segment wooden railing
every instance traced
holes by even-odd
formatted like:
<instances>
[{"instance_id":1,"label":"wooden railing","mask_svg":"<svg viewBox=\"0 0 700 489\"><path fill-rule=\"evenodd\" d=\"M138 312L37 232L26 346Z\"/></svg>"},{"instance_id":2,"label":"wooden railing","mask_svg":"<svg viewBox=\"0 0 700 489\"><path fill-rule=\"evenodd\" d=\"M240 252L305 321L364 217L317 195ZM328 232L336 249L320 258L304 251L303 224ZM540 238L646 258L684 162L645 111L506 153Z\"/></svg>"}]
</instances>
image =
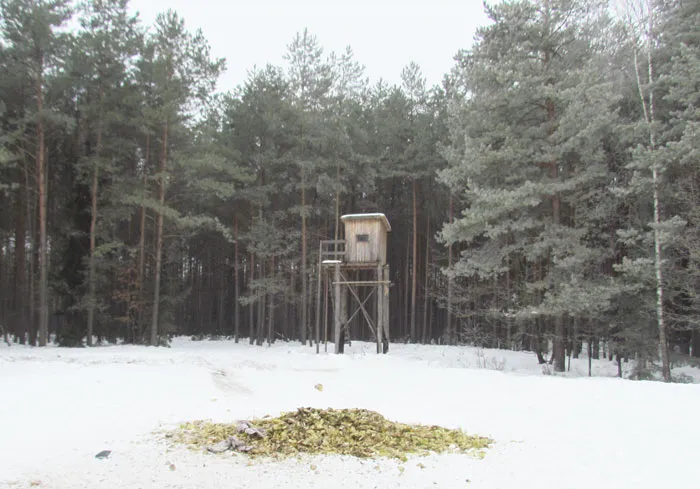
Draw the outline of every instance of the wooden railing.
<instances>
[{"instance_id":1,"label":"wooden railing","mask_svg":"<svg viewBox=\"0 0 700 489\"><path fill-rule=\"evenodd\" d=\"M345 240L322 240L320 244L320 255L321 261L334 260L344 261L346 256L346 244Z\"/></svg>"}]
</instances>

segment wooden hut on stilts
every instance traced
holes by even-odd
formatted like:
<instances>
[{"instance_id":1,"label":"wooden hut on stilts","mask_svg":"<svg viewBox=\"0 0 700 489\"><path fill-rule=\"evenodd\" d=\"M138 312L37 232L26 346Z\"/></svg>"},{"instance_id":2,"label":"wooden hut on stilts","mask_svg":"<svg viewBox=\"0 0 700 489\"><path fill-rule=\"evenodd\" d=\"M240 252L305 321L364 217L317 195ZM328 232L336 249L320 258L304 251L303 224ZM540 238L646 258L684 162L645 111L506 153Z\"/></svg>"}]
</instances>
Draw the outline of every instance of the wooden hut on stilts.
<instances>
[{"instance_id":1,"label":"wooden hut on stilts","mask_svg":"<svg viewBox=\"0 0 700 489\"><path fill-rule=\"evenodd\" d=\"M359 316L370 329L376 341L378 353L387 353L389 343L389 292L390 282L389 267L387 263L387 247L388 237L391 227L385 215L380 213L370 214L349 214L341 217L345 231L345 240L324 240L320 242L317 288L316 339L316 352L320 352L321 332L321 322L323 322L324 339L327 345L328 335L328 307L332 304L333 314L333 338L335 345L335 353L343 353L344 347L345 332L355 317ZM360 293L361 287L370 289Z\"/></svg>"}]
</instances>

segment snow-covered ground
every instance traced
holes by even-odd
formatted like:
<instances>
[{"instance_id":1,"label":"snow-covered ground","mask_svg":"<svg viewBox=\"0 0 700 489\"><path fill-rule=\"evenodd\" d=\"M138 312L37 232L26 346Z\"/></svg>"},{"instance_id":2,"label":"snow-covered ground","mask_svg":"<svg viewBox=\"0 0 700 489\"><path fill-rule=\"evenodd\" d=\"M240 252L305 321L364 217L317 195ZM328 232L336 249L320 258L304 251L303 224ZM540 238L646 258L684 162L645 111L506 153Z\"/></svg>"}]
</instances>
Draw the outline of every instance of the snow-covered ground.
<instances>
[{"instance_id":1,"label":"snow-covered ground","mask_svg":"<svg viewBox=\"0 0 700 489\"><path fill-rule=\"evenodd\" d=\"M587 359L574 360L567 376L544 375L532 354L458 347L393 345L389 354L377 356L372 344L354 342L347 355L320 354L293 343L260 348L243 344L175 339L172 348L114 346L83 349L0 347L0 487L65 489L210 488L406 488L597 489L696 488L700 432L700 385L636 382L614 378L617 366L607 361L594 361L594 378L587 378ZM468 432L492 437L496 441L483 460L463 455L438 455L401 462L389 460L356 460L349 457L307 457L279 462L250 462L242 455L217 456L169 446L157 432L187 420L206 419L229 421L289 411L301 407L357 407L375 410L392 420L463 428ZM94 455L105 449L113 451L109 459L99 460ZM681 372L700 377L698 369L687 367ZM324 387L322 393L313 387L320 382Z\"/></svg>"}]
</instances>

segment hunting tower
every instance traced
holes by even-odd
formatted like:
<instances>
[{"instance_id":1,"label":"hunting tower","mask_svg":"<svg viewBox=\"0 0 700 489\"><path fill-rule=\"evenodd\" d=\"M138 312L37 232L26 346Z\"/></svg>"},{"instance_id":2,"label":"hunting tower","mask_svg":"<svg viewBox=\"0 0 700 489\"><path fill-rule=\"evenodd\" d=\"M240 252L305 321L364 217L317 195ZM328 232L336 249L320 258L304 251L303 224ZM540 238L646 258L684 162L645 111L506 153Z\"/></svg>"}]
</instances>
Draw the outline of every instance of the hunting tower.
<instances>
[{"instance_id":1,"label":"hunting tower","mask_svg":"<svg viewBox=\"0 0 700 489\"><path fill-rule=\"evenodd\" d=\"M319 253L319 275L317 295L316 335L317 351L319 352L322 284L323 282L324 326L327 341L327 325L329 296L333 306L335 353L343 353L345 336L351 321L360 313L376 340L378 353L388 352L389 334L389 267L387 263L387 253L388 233L392 230L385 215L380 213L372 214L349 214L341 217L345 232L345 240L327 240L321 241ZM348 316L348 297L352 299L357 308Z\"/></svg>"},{"instance_id":2,"label":"hunting tower","mask_svg":"<svg viewBox=\"0 0 700 489\"><path fill-rule=\"evenodd\" d=\"M346 252L345 256L347 263L359 266L366 264L374 265L379 264L386 264L387 248L387 239L388 233L391 229L388 221L384 214L353 214L341 216L341 220L344 224L345 234Z\"/></svg>"}]
</instances>

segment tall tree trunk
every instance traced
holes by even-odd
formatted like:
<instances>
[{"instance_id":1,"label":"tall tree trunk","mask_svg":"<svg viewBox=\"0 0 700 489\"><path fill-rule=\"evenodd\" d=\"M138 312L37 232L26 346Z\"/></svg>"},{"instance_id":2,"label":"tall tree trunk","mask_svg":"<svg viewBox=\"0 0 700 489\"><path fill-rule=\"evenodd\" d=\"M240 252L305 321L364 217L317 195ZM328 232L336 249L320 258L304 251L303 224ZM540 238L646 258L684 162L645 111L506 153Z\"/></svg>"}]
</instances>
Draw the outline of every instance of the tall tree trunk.
<instances>
[{"instance_id":1,"label":"tall tree trunk","mask_svg":"<svg viewBox=\"0 0 700 489\"><path fill-rule=\"evenodd\" d=\"M413 234L412 257L411 307L410 332L411 342L415 343L417 341L416 320L416 302L418 275L417 266L417 254L418 236L417 227L418 223L417 216L417 182L414 176L412 180L413 220Z\"/></svg>"},{"instance_id":2,"label":"tall tree trunk","mask_svg":"<svg viewBox=\"0 0 700 489\"><path fill-rule=\"evenodd\" d=\"M545 358L542 346L542 321L540 316L537 316L534 320L534 329L535 333L534 338L534 348L539 364L545 364L548 362Z\"/></svg>"},{"instance_id":3,"label":"tall tree trunk","mask_svg":"<svg viewBox=\"0 0 700 489\"><path fill-rule=\"evenodd\" d=\"M249 344L253 345L255 341L255 302L251 301L249 305ZM252 253L250 253L250 268L248 280L249 286L249 294L252 298L253 290L253 284L255 273L255 255Z\"/></svg>"},{"instance_id":4,"label":"tall tree trunk","mask_svg":"<svg viewBox=\"0 0 700 489\"><path fill-rule=\"evenodd\" d=\"M435 312L434 310L435 306L435 302L436 301L432 300L428 302L428 343L431 344L434 337L433 323Z\"/></svg>"},{"instance_id":5,"label":"tall tree trunk","mask_svg":"<svg viewBox=\"0 0 700 489\"><path fill-rule=\"evenodd\" d=\"M652 155L653 210L654 216L654 263L656 282L656 291L657 301L656 308L659 339L659 354L662 364L662 375L665 382L670 382L671 377L667 335L664 310L664 275L662 265L662 239L660 225L660 201L658 165ZM640 73L638 56L636 48L634 54L634 61L637 84L645 120L648 126L649 140L649 153L656 149L656 136L654 128L655 118L655 107L654 88L655 78L653 58L654 6L654 0L647 0L647 10L648 22L646 40L647 53L648 91L648 102L646 99Z\"/></svg>"},{"instance_id":6,"label":"tall tree trunk","mask_svg":"<svg viewBox=\"0 0 700 489\"><path fill-rule=\"evenodd\" d=\"M447 339L447 343L450 345L454 344L454 337L452 321L452 312L454 280L451 275L448 276L447 293L446 327ZM450 190L449 205L449 215L450 223L454 223L454 199L451 191ZM451 242L448 246L448 269L451 269L453 264L453 245Z\"/></svg>"},{"instance_id":7,"label":"tall tree trunk","mask_svg":"<svg viewBox=\"0 0 700 489\"><path fill-rule=\"evenodd\" d=\"M238 222L238 218L236 215L234 218L234 342L238 344L240 336L240 318L239 311L240 313L239 302L240 293L239 286L239 241Z\"/></svg>"},{"instance_id":8,"label":"tall tree trunk","mask_svg":"<svg viewBox=\"0 0 700 489\"><path fill-rule=\"evenodd\" d=\"M334 240L339 240L340 222L340 164L338 160L336 163L336 186L335 209L335 225ZM335 251L337 251L337 245L335 245Z\"/></svg>"},{"instance_id":9,"label":"tall tree trunk","mask_svg":"<svg viewBox=\"0 0 700 489\"><path fill-rule=\"evenodd\" d=\"M593 336L591 334L588 339L588 376L592 378L592 368L593 348L593 344L595 340ZM591 322L591 326L592 328L592 324Z\"/></svg>"},{"instance_id":10,"label":"tall tree trunk","mask_svg":"<svg viewBox=\"0 0 700 489\"><path fill-rule=\"evenodd\" d=\"M36 273L38 266L37 221L37 212L36 210L37 198L27 198L27 217L30 224L30 233L31 253L29 261L29 305L28 309L29 315L29 320L28 324L29 330L29 343L33 346L37 345L37 330L36 311ZM29 181L29 172L27 168L25 172L25 184L28 190L30 188Z\"/></svg>"},{"instance_id":11,"label":"tall tree trunk","mask_svg":"<svg viewBox=\"0 0 700 489\"><path fill-rule=\"evenodd\" d=\"M662 362L662 374L665 382L671 382L670 362L669 358L667 334L664 315L664 278L662 266L660 216L660 200L659 187L658 166L654 160L652 168L654 208L654 257L657 288L657 323L659 334L659 349ZM648 54L649 100L649 128L650 150L654 150L656 146L655 135L653 124L655 120L655 105L653 85L655 80L652 56L654 23L653 18L653 0L648 0L648 14L649 18L648 35Z\"/></svg>"},{"instance_id":12,"label":"tall tree trunk","mask_svg":"<svg viewBox=\"0 0 700 489\"><path fill-rule=\"evenodd\" d=\"M307 314L307 318L311 318L311 310L314 303L314 286L313 279L314 281L312 274L308 277L310 280L310 285L307 284L307 308L308 306ZM307 331L307 336L308 346L313 348L313 334L311 330L310 325Z\"/></svg>"},{"instance_id":13,"label":"tall tree trunk","mask_svg":"<svg viewBox=\"0 0 700 489\"><path fill-rule=\"evenodd\" d=\"M151 346L156 346L158 342L159 307L160 297L163 244L163 226L164 216L160 209L156 214L156 252L155 275L153 313L151 325L150 342ZM159 166L159 172L160 176L159 183L159 203L162 209L165 204L166 177L165 172L167 167L168 147L169 124L166 119L163 128L161 155Z\"/></svg>"},{"instance_id":14,"label":"tall tree trunk","mask_svg":"<svg viewBox=\"0 0 700 489\"><path fill-rule=\"evenodd\" d=\"M265 309L267 294L261 292L258 304L258 320L256 334L256 346L262 346L264 342L265 322ZM265 270L264 261L261 257L259 269L259 277L262 283L264 279Z\"/></svg>"},{"instance_id":15,"label":"tall tree trunk","mask_svg":"<svg viewBox=\"0 0 700 489\"><path fill-rule=\"evenodd\" d=\"M302 294L300 336L300 340L302 344L306 344L307 334L307 329L308 297L307 290L308 286L307 267L307 228L306 205L306 185L305 170L302 165L301 176L301 202L302 224L302 245L301 268L302 290Z\"/></svg>"},{"instance_id":16,"label":"tall tree trunk","mask_svg":"<svg viewBox=\"0 0 700 489\"><path fill-rule=\"evenodd\" d=\"M210 248L206 258L207 274L206 272L207 282L205 291L206 307L206 314L208 321L208 329L211 334L217 334L217 329L219 326L217 318L217 312L216 303L217 301L215 273L216 268L215 267L216 257L211 248Z\"/></svg>"},{"instance_id":17,"label":"tall tree trunk","mask_svg":"<svg viewBox=\"0 0 700 489\"><path fill-rule=\"evenodd\" d=\"M335 209L335 221L334 240L338 242L340 235L340 163L338 159L336 162L336 186ZM344 342L349 345L351 340L351 335L350 326L349 326L343 330L344 338ZM334 244L334 251L338 252L338 244ZM321 270L317 276L321 277ZM319 259L319 267L321 263ZM316 287L319 287L318 283Z\"/></svg>"},{"instance_id":18,"label":"tall tree trunk","mask_svg":"<svg viewBox=\"0 0 700 489\"><path fill-rule=\"evenodd\" d=\"M274 288L273 284L273 291L269 294L268 317L267 342L269 347L273 341L274 325L274 311L275 303L274 299L275 295ZM271 256L271 262L270 277L274 280L276 276L276 272L275 257Z\"/></svg>"},{"instance_id":19,"label":"tall tree trunk","mask_svg":"<svg viewBox=\"0 0 700 489\"><path fill-rule=\"evenodd\" d=\"M289 267L290 271L289 305L288 319L289 317L293 326L286 327L287 335L287 339L291 340L297 333L298 316L299 317L296 298L297 294L296 284L297 274L294 268L294 264L291 262Z\"/></svg>"},{"instance_id":20,"label":"tall tree trunk","mask_svg":"<svg viewBox=\"0 0 700 489\"><path fill-rule=\"evenodd\" d=\"M196 262L198 263L197 270L197 276L196 285L193 292L196 294L196 303L195 312L197 319L197 323L196 328L199 335L204 335L204 317L202 303L203 302L202 295L203 286L205 270L205 265L203 260Z\"/></svg>"},{"instance_id":21,"label":"tall tree trunk","mask_svg":"<svg viewBox=\"0 0 700 489\"><path fill-rule=\"evenodd\" d=\"M405 261L404 289L404 304L403 319L401 327L402 336L406 337L408 336L410 319L409 318L409 295L410 287L409 282L410 278L410 264L409 260L410 252L410 235L407 234Z\"/></svg>"},{"instance_id":22,"label":"tall tree trunk","mask_svg":"<svg viewBox=\"0 0 700 489\"><path fill-rule=\"evenodd\" d=\"M14 289L15 301L15 306L18 316L18 322L15 330L17 339L21 345L26 343L27 322L26 307L27 301L26 278L26 208L27 190L24 182L20 182L18 190L18 198L15 237L16 248L15 257L14 279L15 285Z\"/></svg>"},{"instance_id":23,"label":"tall tree trunk","mask_svg":"<svg viewBox=\"0 0 700 489\"><path fill-rule=\"evenodd\" d=\"M143 330L145 322L143 317L144 309L144 298L143 294L145 277L145 235L146 213L145 200L147 192L148 180L148 167L150 160L150 132L146 136L146 145L144 161L143 174L142 201L140 208L139 231L139 248L138 283L138 319L140 335L137 341L143 342Z\"/></svg>"},{"instance_id":24,"label":"tall tree trunk","mask_svg":"<svg viewBox=\"0 0 700 489\"><path fill-rule=\"evenodd\" d=\"M225 304L228 293L225 269L222 262L220 262L219 271L219 291L217 313L217 335L225 335ZM221 259L221 255L217 258Z\"/></svg>"},{"instance_id":25,"label":"tall tree trunk","mask_svg":"<svg viewBox=\"0 0 700 489\"><path fill-rule=\"evenodd\" d=\"M47 230L47 200L46 191L48 162L46 160L45 135L43 112L43 64L44 60L42 52L37 58L37 77L36 82L37 112L36 129L37 145L36 156L39 223L39 251L38 256L39 278L39 322L38 326L39 338L39 346L46 346L48 342L48 269Z\"/></svg>"},{"instance_id":26,"label":"tall tree trunk","mask_svg":"<svg viewBox=\"0 0 700 489\"><path fill-rule=\"evenodd\" d=\"M96 233L97 211L97 198L99 174L99 170L96 164L93 173L91 192L91 214L92 212L90 227L90 242L88 274L88 282L89 286L88 303L87 330L87 336L86 340L87 346L93 346L93 331L94 327L95 297L96 288L95 279L95 251Z\"/></svg>"},{"instance_id":27,"label":"tall tree trunk","mask_svg":"<svg viewBox=\"0 0 700 489\"><path fill-rule=\"evenodd\" d=\"M8 329L3 326L7 324L8 315L8 311L10 307L9 279L9 269L12 267L5 265L10 263L10 240L9 235L0 239L0 332L2 332L5 342L10 346ZM8 204L4 195L0 195L0 204L5 208Z\"/></svg>"},{"instance_id":28,"label":"tall tree trunk","mask_svg":"<svg viewBox=\"0 0 700 489\"><path fill-rule=\"evenodd\" d=\"M566 372L566 353L565 342L566 328L562 315L555 316L555 327L553 349L554 370L557 372ZM559 192L554 192L551 197L552 213L552 223L555 228L561 226L561 200ZM554 102L551 98L547 98L545 102L547 114L547 119L549 128L547 133L551 136L555 133L555 124L557 116ZM551 9L550 0L545 0L544 4L545 26L545 33L549 37L551 26ZM559 163L555 157L549 164L549 177L551 182L557 182L559 178ZM544 70L547 70L551 61L552 53L550 48L546 48L544 54ZM547 82L548 86L553 82Z\"/></svg>"},{"instance_id":29,"label":"tall tree trunk","mask_svg":"<svg viewBox=\"0 0 700 489\"><path fill-rule=\"evenodd\" d=\"M562 314L557 314L555 318L555 330L553 346L554 368L555 372L565 372L566 368L566 326ZM555 192L551 199L552 203L552 221L555 227L561 226L561 202L559 193ZM558 161L553 161L550 167L550 177L553 181L557 181L559 176L558 167ZM549 120L552 124L556 116L553 103L550 99L547 103Z\"/></svg>"},{"instance_id":30,"label":"tall tree trunk","mask_svg":"<svg viewBox=\"0 0 700 489\"><path fill-rule=\"evenodd\" d=\"M426 215L426 237L425 260L424 294L423 322L422 341L425 345L427 341L428 330L429 296L430 258L430 217Z\"/></svg>"},{"instance_id":31,"label":"tall tree trunk","mask_svg":"<svg viewBox=\"0 0 700 489\"><path fill-rule=\"evenodd\" d=\"M700 332L698 329L694 329L691 334L691 353L692 357L700 358Z\"/></svg>"},{"instance_id":32,"label":"tall tree trunk","mask_svg":"<svg viewBox=\"0 0 700 489\"><path fill-rule=\"evenodd\" d=\"M0 323L0 333L2 333L3 339L7 346L11 346L11 342L9 336L8 330L3 327L2 323ZM3 310L3 319L5 319L5 315Z\"/></svg>"},{"instance_id":33,"label":"tall tree trunk","mask_svg":"<svg viewBox=\"0 0 700 489\"><path fill-rule=\"evenodd\" d=\"M505 275L506 285L506 307L509 314L506 319L506 349L513 349L512 334L513 321L511 312L512 308L511 278L511 274L513 270L513 265L510 253L507 256L507 271ZM515 270L514 274L517 281L518 273L519 263L516 259L515 266ZM509 243L509 238L506 236L506 247Z\"/></svg>"},{"instance_id":34,"label":"tall tree trunk","mask_svg":"<svg viewBox=\"0 0 700 489\"><path fill-rule=\"evenodd\" d=\"M87 326L87 346L93 346L93 336L94 322L96 282L95 271L95 251L96 235L97 213L97 205L99 178L101 150L102 148L102 127L103 121L102 110L104 98L104 89L100 84L100 91L99 112L97 126L97 135L96 148L94 156L95 160L93 168L93 173L91 189L91 216L89 244L90 248L89 253L88 280L89 292Z\"/></svg>"}]
</instances>

